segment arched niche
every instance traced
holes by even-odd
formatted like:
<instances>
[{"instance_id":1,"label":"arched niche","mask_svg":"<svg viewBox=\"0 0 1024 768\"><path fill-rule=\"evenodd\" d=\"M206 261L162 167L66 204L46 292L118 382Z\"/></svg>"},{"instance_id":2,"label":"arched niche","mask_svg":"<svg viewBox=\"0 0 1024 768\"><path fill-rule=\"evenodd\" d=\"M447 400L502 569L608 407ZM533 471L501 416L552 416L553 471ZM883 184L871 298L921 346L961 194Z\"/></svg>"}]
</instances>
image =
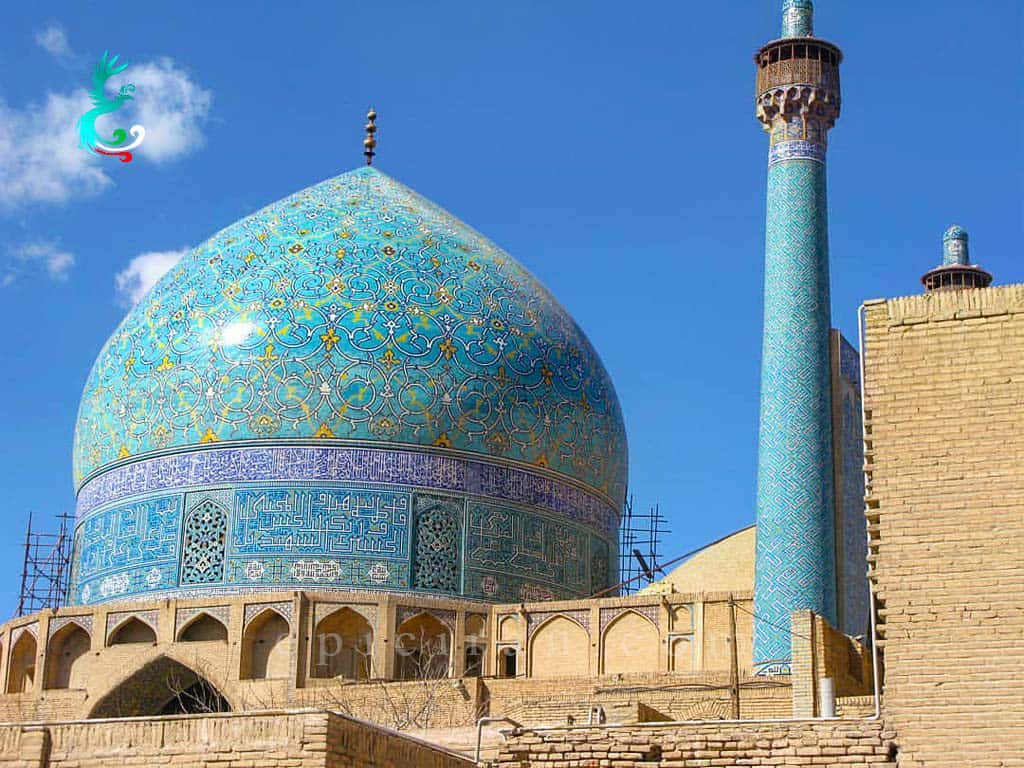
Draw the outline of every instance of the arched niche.
<instances>
[{"instance_id":1,"label":"arched niche","mask_svg":"<svg viewBox=\"0 0 1024 768\"><path fill-rule=\"evenodd\" d=\"M108 646L112 646L124 644L147 643L155 644L157 641L156 634L152 627L136 617L130 617L121 623L110 635L108 641Z\"/></svg>"},{"instance_id":2,"label":"arched niche","mask_svg":"<svg viewBox=\"0 0 1024 768\"><path fill-rule=\"evenodd\" d=\"M37 644L35 636L27 630L23 630L11 648L8 666L7 693L23 693L31 690L34 682L37 651Z\"/></svg>"},{"instance_id":3,"label":"arched niche","mask_svg":"<svg viewBox=\"0 0 1024 768\"><path fill-rule=\"evenodd\" d=\"M251 620L246 627L243 634L240 675L241 679L257 679L288 678L290 666L289 651L289 636L290 628L288 622L275 610L268 608Z\"/></svg>"},{"instance_id":4,"label":"arched niche","mask_svg":"<svg viewBox=\"0 0 1024 768\"><path fill-rule=\"evenodd\" d=\"M539 678L557 677L586 676L590 674L590 651L589 634L580 624L564 616L559 615L545 621L531 636L529 648L530 676Z\"/></svg>"},{"instance_id":5,"label":"arched niche","mask_svg":"<svg viewBox=\"0 0 1024 768\"><path fill-rule=\"evenodd\" d=\"M159 656L131 674L100 699L89 715L90 719L100 718L143 717L173 714L193 714L232 711L229 702L212 683L199 673L176 660L165 656Z\"/></svg>"},{"instance_id":6,"label":"arched niche","mask_svg":"<svg viewBox=\"0 0 1024 768\"><path fill-rule=\"evenodd\" d=\"M685 605L676 605L671 608L672 624L673 631L681 632L690 631L693 627L693 618L689 606Z\"/></svg>"},{"instance_id":7,"label":"arched niche","mask_svg":"<svg viewBox=\"0 0 1024 768\"><path fill-rule=\"evenodd\" d=\"M602 640L601 667L604 674L622 674L658 671L658 656L660 644L658 629L651 620L634 611L626 611L612 620L606 628Z\"/></svg>"},{"instance_id":8,"label":"arched niche","mask_svg":"<svg viewBox=\"0 0 1024 768\"><path fill-rule=\"evenodd\" d=\"M182 642L212 642L216 641L227 642L228 636L227 627L219 620L206 612L202 612L188 621L183 628L179 631L177 641Z\"/></svg>"},{"instance_id":9,"label":"arched niche","mask_svg":"<svg viewBox=\"0 0 1024 768\"><path fill-rule=\"evenodd\" d=\"M693 645L691 637L677 637L672 640L671 649L671 661L672 671L682 673L689 673L693 671L694 667L693 661L694 653Z\"/></svg>"},{"instance_id":10,"label":"arched niche","mask_svg":"<svg viewBox=\"0 0 1024 768\"><path fill-rule=\"evenodd\" d=\"M504 643L518 642L519 638L519 630L520 624L519 617L515 615L506 615L498 622L498 641Z\"/></svg>"},{"instance_id":11,"label":"arched niche","mask_svg":"<svg viewBox=\"0 0 1024 768\"><path fill-rule=\"evenodd\" d=\"M404 621L399 627L397 638L395 672L397 678L403 680L412 680L435 679L447 677L449 673L451 653L451 634L448 629L439 619L428 613L420 613Z\"/></svg>"},{"instance_id":12,"label":"arched niche","mask_svg":"<svg viewBox=\"0 0 1024 768\"><path fill-rule=\"evenodd\" d=\"M354 680L365 680L373 677L372 651L374 634L371 625L362 615L344 606L320 620L315 629L311 663L311 676L319 678L342 678Z\"/></svg>"},{"instance_id":13,"label":"arched niche","mask_svg":"<svg viewBox=\"0 0 1024 768\"><path fill-rule=\"evenodd\" d=\"M91 638L88 632L75 622L69 622L54 633L50 640L46 661L46 676L43 686L48 689L85 689L83 668L85 658L91 648Z\"/></svg>"},{"instance_id":14,"label":"arched niche","mask_svg":"<svg viewBox=\"0 0 1024 768\"><path fill-rule=\"evenodd\" d=\"M487 644L486 618L478 615L472 615L466 618L464 646L465 654L464 665L465 675L471 677L483 675Z\"/></svg>"}]
</instances>

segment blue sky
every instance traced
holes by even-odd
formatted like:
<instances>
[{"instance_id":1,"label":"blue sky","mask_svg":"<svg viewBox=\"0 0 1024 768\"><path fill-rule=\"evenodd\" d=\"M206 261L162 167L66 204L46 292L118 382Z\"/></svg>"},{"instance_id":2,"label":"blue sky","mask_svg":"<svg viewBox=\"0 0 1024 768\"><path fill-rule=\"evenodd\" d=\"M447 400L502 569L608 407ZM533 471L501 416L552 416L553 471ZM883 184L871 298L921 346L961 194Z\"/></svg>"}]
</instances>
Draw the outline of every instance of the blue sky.
<instances>
[{"instance_id":1,"label":"blue sky","mask_svg":"<svg viewBox=\"0 0 1024 768\"><path fill-rule=\"evenodd\" d=\"M681 553L754 521L766 137L753 117L754 50L778 34L781 0L695 2L323 2L31 3L8 7L0 34L0 315L6 334L0 390L6 439L0 441L0 485L7 496L0 556L0 614L15 607L25 516L33 509L42 523L73 507L70 450L78 399L93 358L143 283L184 249L271 201L360 164L363 115L371 103L379 112L379 167L451 211L511 252L554 292L592 339L616 383L630 433L631 487L638 509L659 503L674 532L665 540L665 555ZM845 49L843 114L832 135L829 161L833 323L855 342L857 306L867 298L917 293L919 275L940 261L942 230L955 221L969 229L972 259L993 271L998 283L1022 282L1022 18L1015 0L960 2L818 0L815 32ZM137 87L134 117L148 132L134 163L91 157L76 147L74 128L93 64L105 49L121 54Z\"/></svg>"}]
</instances>

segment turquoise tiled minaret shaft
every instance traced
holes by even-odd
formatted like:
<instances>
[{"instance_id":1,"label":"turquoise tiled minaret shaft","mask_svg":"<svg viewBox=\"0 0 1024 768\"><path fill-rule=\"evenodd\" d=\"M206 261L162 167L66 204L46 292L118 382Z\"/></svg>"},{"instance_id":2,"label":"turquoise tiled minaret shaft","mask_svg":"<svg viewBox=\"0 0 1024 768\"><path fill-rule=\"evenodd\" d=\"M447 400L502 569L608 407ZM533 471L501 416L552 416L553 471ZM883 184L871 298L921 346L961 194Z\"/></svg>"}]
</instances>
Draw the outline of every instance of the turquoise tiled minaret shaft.
<instances>
[{"instance_id":1,"label":"turquoise tiled minaret shaft","mask_svg":"<svg viewBox=\"0 0 1024 768\"><path fill-rule=\"evenodd\" d=\"M791 658L790 611L809 608L835 624L836 608L832 438L829 347L830 312L826 178L826 136L839 114L840 94L838 68L842 53L834 45L812 37L812 4L807 0L787 0L783 7L783 37L764 46L754 58L757 65L757 116L770 136L767 200L763 347L758 471L754 662L763 671L785 671Z\"/></svg>"}]
</instances>

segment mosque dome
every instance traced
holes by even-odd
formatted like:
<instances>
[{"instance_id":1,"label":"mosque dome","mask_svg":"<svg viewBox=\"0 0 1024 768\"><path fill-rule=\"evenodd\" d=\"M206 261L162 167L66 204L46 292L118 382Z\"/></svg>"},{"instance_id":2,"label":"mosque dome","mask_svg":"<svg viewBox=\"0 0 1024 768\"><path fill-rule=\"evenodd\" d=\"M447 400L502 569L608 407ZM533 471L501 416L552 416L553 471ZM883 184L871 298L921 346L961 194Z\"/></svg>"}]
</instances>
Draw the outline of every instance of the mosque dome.
<instances>
[{"instance_id":1,"label":"mosque dome","mask_svg":"<svg viewBox=\"0 0 1024 768\"><path fill-rule=\"evenodd\" d=\"M491 599L582 596L605 585L612 571L617 522L626 482L626 441L618 399L599 357L572 318L530 273L494 244L429 201L370 166L316 184L233 224L188 254L126 317L101 351L85 386L75 436L74 469L79 501L71 600L84 603L144 594L261 586L423 589ZM533 536L563 542L577 533L569 551L530 554L536 561L513 574L500 566ZM567 577L566 554L584 564Z\"/></svg>"}]
</instances>

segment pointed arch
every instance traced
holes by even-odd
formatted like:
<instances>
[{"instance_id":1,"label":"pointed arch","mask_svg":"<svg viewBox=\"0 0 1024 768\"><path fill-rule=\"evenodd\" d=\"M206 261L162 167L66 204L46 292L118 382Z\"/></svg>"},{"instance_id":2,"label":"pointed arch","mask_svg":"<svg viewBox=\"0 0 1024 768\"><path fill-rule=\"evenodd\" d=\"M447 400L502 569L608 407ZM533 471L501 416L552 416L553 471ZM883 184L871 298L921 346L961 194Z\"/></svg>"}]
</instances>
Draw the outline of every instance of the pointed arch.
<instances>
[{"instance_id":1,"label":"pointed arch","mask_svg":"<svg viewBox=\"0 0 1024 768\"><path fill-rule=\"evenodd\" d=\"M77 622L70 621L51 635L48 645L48 649L46 654L44 688L51 689L85 689L83 669L87 655L91 648L91 634Z\"/></svg>"},{"instance_id":2,"label":"pointed arch","mask_svg":"<svg viewBox=\"0 0 1024 768\"><path fill-rule=\"evenodd\" d=\"M190 667L178 660L165 655L160 655L123 679L106 694L99 699L88 716L89 719L164 715L169 714L190 714L233 711L231 704L215 685Z\"/></svg>"},{"instance_id":3,"label":"pointed arch","mask_svg":"<svg viewBox=\"0 0 1024 768\"><path fill-rule=\"evenodd\" d=\"M124 619L110 632L107 642L108 647L121 644L150 643L155 644L157 639L155 630L146 622L136 616L129 616Z\"/></svg>"},{"instance_id":4,"label":"pointed arch","mask_svg":"<svg viewBox=\"0 0 1024 768\"><path fill-rule=\"evenodd\" d=\"M319 678L334 678L339 677L354 680L366 680L373 676L372 652L374 635L373 628L363 615L349 607L342 606L333 611L318 622L314 630L311 664L311 676Z\"/></svg>"},{"instance_id":5,"label":"pointed arch","mask_svg":"<svg viewBox=\"0 0 1024 768\"><path fill-rule=\"evenodd\" d=\"M563 677L586 676L590 674L590 643L588 630L574 619L563 614L557 614L543 621L531 635L528 648L529 670L530 677Z\"/></svg>"},{"instance_id":6,"label":"pointed arch","mask_svg":"<svg viewBox=\"0 0 1024 768\"><path fill-rule=\"evenodd\" d=\"M31 690L34 682L36 661L38 649L35 635L29 629L24 629L11 646L8 664L7 693L23 693Z\"/></svg>"},{"instance_id":7,"label":"pointed arch","mask_svg":"<svg viewBox=\"0 0 1024 768\"><path fill-rule=\"evenodd\" d=\"M451 633L447 626L433 614L423 611L408 618L399 626L395 646L395 674L398 679L437 679L449 676L451 664Z\"/></svg>"},{"instance_id":8,"label":"pointed arch","mask_svg":"<svg viewBox=\"0 0 1024 768\"><path fill-rule=\"evenodd\" d=\"M186 622L178 632L177 642L198 642L217 641L228 642L228 629L222 621L205 611L201 611Z\"/></svg>"},{"instance_id":9,"label":"pointed arch","mask_svg":"<svg viewBox=\"0 0 1024 768\"><path fill-rule=\"evenodd\" d=\"M627 609L616 616L606 627L601 640L601 671L605 674L622 674L659 671L658 659L660 646L660 636L656 624L648 617L636 611Z\"/></svg>"},{"instance_id":10,"label":"pointed arch","mask_svg":"<svg viewBox=\"0 0 1024 768\"><path fill-rule=\"evenodd\" d=\"M248 622L243 633L240 672L241 679L268 679L288 677L290 666L290 623L275 608L268 606Z\"/></svg>"}]
</instances>

